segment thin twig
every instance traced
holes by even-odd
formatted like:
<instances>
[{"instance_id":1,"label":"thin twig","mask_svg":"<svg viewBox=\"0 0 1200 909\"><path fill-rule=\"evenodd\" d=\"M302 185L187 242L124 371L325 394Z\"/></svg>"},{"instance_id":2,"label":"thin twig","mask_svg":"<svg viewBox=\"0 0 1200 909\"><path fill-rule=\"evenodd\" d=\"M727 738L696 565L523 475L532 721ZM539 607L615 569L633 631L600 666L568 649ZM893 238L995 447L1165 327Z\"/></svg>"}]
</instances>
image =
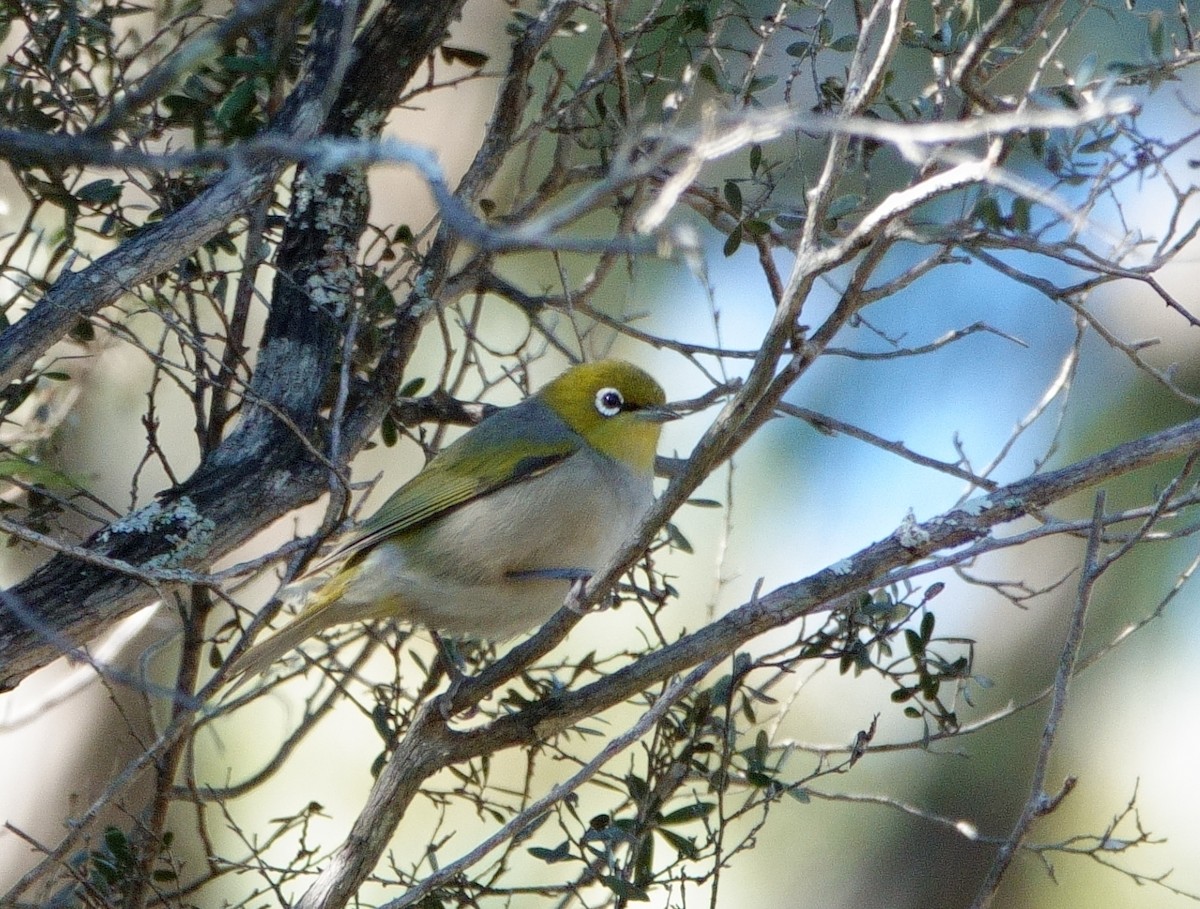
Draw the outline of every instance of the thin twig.
<instances>
[{"instance_id":1,"label":"thin twig","mask_svg":"<svg viewBox=\"0 0 1200 909\"><path fill-rule=\"evenodd\" d=\"M1056 673L1048 714L1044 725L1029 787L1029 794L1011 831L998 850L971 905L972 909L986 909L995 897L1003 877L1036 820L1054 811L1075 786L1075 777L1068 777L1058 793L1051 795L1045 791L1046 778L1051 754L1066 707L1069 684L1074 674L1084 633L1086 616L1096 582L1106 567L1101 561L1100 548L1104 524L1105 494L1101 489L1096 495L1092 523L1074 607L1072 611Z\"/></svg>"}]
</instances>

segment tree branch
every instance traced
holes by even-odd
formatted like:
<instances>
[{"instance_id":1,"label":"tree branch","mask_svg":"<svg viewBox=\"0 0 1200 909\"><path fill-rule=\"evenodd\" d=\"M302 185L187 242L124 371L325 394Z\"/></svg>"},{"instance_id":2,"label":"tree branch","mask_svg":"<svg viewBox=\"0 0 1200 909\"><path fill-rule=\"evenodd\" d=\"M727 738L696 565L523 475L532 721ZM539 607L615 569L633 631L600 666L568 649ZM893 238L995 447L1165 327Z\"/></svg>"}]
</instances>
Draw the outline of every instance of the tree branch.
<instances>
[{"instance_id":1,"label":"tree branch","mask_svg":"<svg viewBox=\"0 0 1200 909\"><path fill-rule=\"evenodd\" d=\"M376 782L350 834L298 905L309 909L334 909L344 905L374 868L410 804L428 777L447 766L513 747L534 746L582 720L633 697L712 658L729 654L759 635L813 613L835 607L843 598L869 588L891 570L986 536L994 528L1103 481L1170 459L1187 456L1200 447L1200 419L1121 445L1062 469L1021 480L969 501L930 521L906 526L837 565L753 599L708 626L652 652L582 688L550 696L463 733L450 729L440 700L425 703ZM471 698L455 696L450 711L485 696L474 683L486 677L489 683L501 684L562 638L577 617L564 608L543 630L465 684Z\"/></svg>"},{"instance_id":2,"label":"tree branch","mask_svg":"<svg viewBox=\"0 0 1200 909\"><path fill-rule=\"evenodd\" d=\"M323 186L330 196L309 195L310 208L297 211L296 198L280 256L280 274L251 390L251 401L238 427L187 480L148 506L94 536L85 544L98 554L142 566L196 568L211 564L280 516L317 497L326 487L327 471L312 458L293 428L311 432L340 335L340 314L348 311L356 284L350 277L367 198L343 175L325 175ZM310 78L301 81L280 119L295 140L314 135L328 117L327 129L377 130L407 81L441 40L461 3L390 4L382 8L357 41L355 61L347 67L346 39L355 21L356 5L329 1L321 9L311 45ZM110 268L138 238L60 283L29 313L0 336L0 375L17 375L82 314L108 304L133 283L152 277L204 242L183 215L229 181L233 192L261 178L263 192L275 175L274 166L257 177L230 174L190 206L140 236L161 236L168 222L186 238L186 244L140 251L159 264L116 278ZM59 555L9 592L59 636L77 643L93 638L116 619L156 599L156 592L130 577ZM57 657L60 651L6 609L0 617L0 691L15 686L27 673ZM353 421L342 455L347 458L359 449L378 421ZM340 268L330 279L334 293L325 297L313 291L326 287L321 269ZM411 343L416 334L411 321L401 320L396 334ZM236 195L242 206L213 228L213 234L254 199ZM111 276L110 294L93 288ZM408 348L402 344L393 359L402 361ZM336 219L320 215L326 208L340 212ZM319 296L318 319L309 308ZM31 333L15 341L12 331ZM388 372L398 382L399 369Z\"/></svg>"}]
</instances>

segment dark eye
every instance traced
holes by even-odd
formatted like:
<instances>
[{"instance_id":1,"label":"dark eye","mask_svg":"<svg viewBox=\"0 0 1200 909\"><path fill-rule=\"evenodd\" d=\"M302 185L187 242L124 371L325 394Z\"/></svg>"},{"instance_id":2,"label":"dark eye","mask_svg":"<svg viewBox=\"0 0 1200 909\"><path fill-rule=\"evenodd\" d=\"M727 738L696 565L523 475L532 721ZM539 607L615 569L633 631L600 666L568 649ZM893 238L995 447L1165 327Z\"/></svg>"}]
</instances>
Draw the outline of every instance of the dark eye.
<instances>
[{"instance_id":1,"label":"dark eye","mask_svg":"<svg viewBox=\"0 0 1200 909\"><path fill-rule=\"evenodd\" d=\"M620 392L613 388L603 388L596 393L595 405L598 412L605 417L613 417L623 409L624 399Z\"/></svg>"}]
</instances>

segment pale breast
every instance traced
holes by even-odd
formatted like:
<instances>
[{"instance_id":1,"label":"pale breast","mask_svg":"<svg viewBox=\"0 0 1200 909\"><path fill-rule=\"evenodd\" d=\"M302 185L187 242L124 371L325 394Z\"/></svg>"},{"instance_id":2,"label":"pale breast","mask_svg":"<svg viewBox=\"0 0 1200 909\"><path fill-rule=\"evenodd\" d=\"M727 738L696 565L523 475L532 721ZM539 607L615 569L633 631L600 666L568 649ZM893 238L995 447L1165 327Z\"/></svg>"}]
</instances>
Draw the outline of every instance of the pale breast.
<instances>
[{"instance_id":1,"label":"pale breast","mask_svg":"<svg viewBox=\"0 0 1200 909\"><path fill-rule=\"evenodd\" d=\"M551 470L459 508L411 535L407 545L386 542L376 547L361 563L361 571L346 591L342 601L374 605L376 615L396 614L445 633L499 640L541 624L562 605L572 582L561 579L512 579L512 573L544 570L594 572L609 560L653 502L651 478L634 474L622 465L592 451L584 451Z\"/></svg>"}]
</instances>

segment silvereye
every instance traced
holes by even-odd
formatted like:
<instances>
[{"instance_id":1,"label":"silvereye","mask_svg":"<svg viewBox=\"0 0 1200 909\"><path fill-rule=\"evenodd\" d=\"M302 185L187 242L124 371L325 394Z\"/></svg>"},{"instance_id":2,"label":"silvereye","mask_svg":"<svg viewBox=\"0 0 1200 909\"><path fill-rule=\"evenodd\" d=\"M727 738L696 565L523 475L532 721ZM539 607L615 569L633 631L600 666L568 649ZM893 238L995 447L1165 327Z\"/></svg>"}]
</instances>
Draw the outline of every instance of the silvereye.
<instances>
[{"instance_id":1,"label":"silvereye","mask_svg":"<svg viewBox=\"0 0 1200 909\"><path fill-rule=\"evenodd\" d=\"M491 416L433 457L422 471L393 494L349 539L311 573L322 578L297 585L309 589L305 608L290 626L244 653L230 670L235 676L259 672L311 636L336 625L395 616L450 635L501 640L541 624L563 604L572 584L606 564L653 502L652 473L661 424L678 416L666 407L664 391L650 375L625 361L606 360L572 367L528 399Z\"/></svg>"}]
</instances>

